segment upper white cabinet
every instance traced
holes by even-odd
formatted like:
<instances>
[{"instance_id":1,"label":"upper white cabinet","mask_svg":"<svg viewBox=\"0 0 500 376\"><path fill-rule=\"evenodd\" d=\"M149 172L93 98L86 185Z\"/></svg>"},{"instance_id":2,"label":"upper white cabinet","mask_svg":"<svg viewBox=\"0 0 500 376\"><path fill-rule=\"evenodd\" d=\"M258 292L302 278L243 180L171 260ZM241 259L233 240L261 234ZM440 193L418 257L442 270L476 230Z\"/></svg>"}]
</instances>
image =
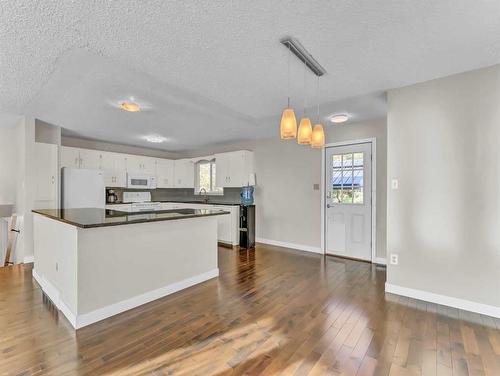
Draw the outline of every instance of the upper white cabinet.
<instances>
[{"instance_id":1,"label":"upper white cabinet","mask_svg":"<svg viewBox=\"0 0 500 376\"><path fill-rule=\"evenodd\" d=\"M172 160L142 156L69 147L62 146L61 151L61 167L100 169L104 171L105 183L106 187L126 187L127 181L127 173L148 176L157 176L157 188L195 188L195 164L193 160L187 159ZM249 174L253 173L253 152L244 150L215 155L216 171L216 187L242 187L248 185Z\"/></svg>"},{"instance_id":2,"label":"upper white cabinet","mask_svg":"<svg viewBox=\"0 0 500 376\"><path fill-rule=\"evenodd\" d=\"M150 157L131 155L127 155L127 172L130 173L144 175L156 175L156 159Z\"/></svg>"},{"instance_id":3,"label":"upper white cabinet","mask_svg":"<svg viewBox=\"0 0 500 376\"><path fill-rule=\"evenodd\" d=\"M80 149L80 168L89 169L99 169L99 165L100 161L99 156L99 152L94 150L86 149Z\"/></svg>"},{"instance_id":4,"label":"upper white cabinet","mask_svg":"<svg viewBox=\"0 0 500 376\"><path fill-rule=\"evenodd\" d=\"M107 152L99 152L99 169L103 170L104 174L105 187L126 187L126 165L127 159L126 155L117 153Z\"/></svg>"},{"instance_id":5,"label":"upper white cabinet","mask_svg":"<svg viewBox=\"0 0 500 376\"><path fill-rule=\"evenodd\" d=\"M220 187L240 187L248 185L249 173L253 173L253 153L249 151L244 150L227 153L215 154L216 164L216 185Z\"/></svg>"},{"instance_id":6,"label":"upper white cabinet","mask_svg":"<svg viewBox=\"0 0 500 376\"><path fill-rule=\"evenodd\" d=\"M174 160L174 188L194 188L194 162L188 159Z\"/></svg>"},{"instance_id":7,"label":"upper white cabinet","mask_svg":"<svg viewBox=\"0 0 500 376\"><path fill-rule=\"evenodd\" d=\"M67 147L63 146L61 148L61 167L81 168L80 167L80 149L71 147Z\"/></svg>"},{"instance_id":8,"label":"upper white cabinet","mask_svg":"<svg viewBox=\"0 0 500 376\"><path fill-rule=\"evenodd\" d=\"M165 159L156 159L157 187L159 188L174 188L174 161Z\"/></svg>"},{"instance_id":9,"label":"upper white cabinet","mask_svg":"<svg viewBox=\"0 0 500 376\"><path fill-rule=\"evenodd\" d=\"M35 184L35 208L49 208L54 209L58 207L58 167L58 146L54 144L38 143L35 143L35 167L36 171Z\"/></svg>"}]
</instances>

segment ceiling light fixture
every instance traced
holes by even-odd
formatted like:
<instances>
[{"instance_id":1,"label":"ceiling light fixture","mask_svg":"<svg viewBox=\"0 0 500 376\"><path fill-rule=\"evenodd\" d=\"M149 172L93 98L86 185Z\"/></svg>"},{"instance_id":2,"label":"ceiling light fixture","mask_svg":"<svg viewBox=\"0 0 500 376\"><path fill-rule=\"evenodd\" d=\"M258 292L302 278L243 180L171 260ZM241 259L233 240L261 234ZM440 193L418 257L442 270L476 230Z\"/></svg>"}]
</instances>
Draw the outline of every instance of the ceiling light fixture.
<instances>
[{"instance_id":1,"label":"ceiling light fixture","mask_svg":"<svg viewBox=\"0 0 500 376\"><path fill-rule=\"evenodd\" d=\"M290 48L289 46L288 57L288 71L287 75L288 75L287 81L288 89L288 95L287 108L283 112L280 125L280 133L281 139L292 139L296 138L297 134L297 123L295 114L293 108L290 107Z\"/></svg>"},{"instance_id":2,"label":"ceiling light fixture","mask_svg":"<svg viewBox=\"0 0 500 376\"><path fill-rule=\"evenodd\" d=\"M121 108L126 111L131 112L137 112L141 111L141 108L139 104L132 102L122 102L120 105Z\"/></svg>"},{"instance_id":3,"label":"ceiling light fixture","mask_svg":"<svg viewBox=\"0 0 500 376\"><path fill-rule=\"evenodd\" d=\"M321 148L323 147L325 143L325 139L324 130L322 124L320 123L319 96L319 77L318 75L317 82L317 123L314 127L312 132L311 141L311 147L314 148Z\"/></svg>"},{"instance_id":4,"label":"ceiling light fixture","mask_svg":"<svg viewBox=\"0 0 500 376\"><path fill-rule=\"evenodd\" d=\"M330 117L330 121L333 123L342 123L347 121L348 119L349 121L349 116L346 114L338 114Z\"/></svg>"},{"instance_id":5,"label":"ceiling light fixture","mask_svg":"<svg viewBox=\"0 0 500 376\"><path fill-rule=\"evenodd\" d=\"M302 45L298 40L290 37L285 37L280 42L288 48L288 100L287 107L283 112L280 125L280 135L283 140L297 138L297 143L303 145L310 145L316 148L323 147L325 138L323 128L319 121L319 79L318 80L318 123L315 127L314 140L313 139L313 130L311 122L306 113L307 107L307 98L306 75L307 68L309 68L318 78L327 73L326 71L312 56ZM304 112L297 131L297 124L295 114L293 109L290 105L290 51L304 63Z\"/></svg>"},{"instance_id":6,"label":"ceiling light fixture","mask_svg":"<svg viewBox=\"0 0 500 376\"><path fill-rule=\"evenodd\" d=\"M168 140L167 138L159 135L149 135L142 137L147 141L153 143L160 143L164 142Z\"/></svg>"},{"instance_id":7,"label":"ceiling light fixture","mask_svg":"<svg viewBox=\"0 0 500 376\"><path fill-rule=\"evenodd\" d=\"M311 141L312 131L312 125L310 120L307 116L306 112L307 104L307 97L306 74L306 68L308 64L304 63L304 107L303 116L300 122L298 131L297 142L300 145L310 145Z\"/></svg>"}]
</instances>

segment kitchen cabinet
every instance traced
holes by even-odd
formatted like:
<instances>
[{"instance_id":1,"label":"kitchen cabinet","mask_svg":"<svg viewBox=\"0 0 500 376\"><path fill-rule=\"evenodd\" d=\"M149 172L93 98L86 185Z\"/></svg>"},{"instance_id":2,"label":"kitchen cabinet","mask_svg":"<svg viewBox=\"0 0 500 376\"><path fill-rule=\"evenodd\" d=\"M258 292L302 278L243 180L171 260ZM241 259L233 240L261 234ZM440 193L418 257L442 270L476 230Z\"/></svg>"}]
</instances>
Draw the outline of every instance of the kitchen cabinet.
<instances>
[{"instance_id":1,"label":"kitchen cabinet","mask_svg":"<svg viewBox=\"0 0 500 376\"><path fill-rule=\"evenodd\" d=\"M38 141L35 145L35 208L49 208L54 209L58 207L58 153L58 146L54 144L38 143Z\"/></svg>"},{"instance_id":2,"label":"kitchen cabinet","mask_svg":"<svg viewBox=\"0 0 500 376\"><path fill-rule=\"evenodd\" d=\"M98 152L99 156L99 167L104 173L104 179L106 187L126 187L126 156L123 154L108 152Z\"/></svg>"},{"instance_id":3,"label":"kitchen cabinet","mask_svg":"<svg viewBox=\"0 0 500 376\"><path fill-rule=\"evenodd\" d=\"M156 176L156 162L155 158L133 155L127 155L127 173L142 175L147 175Z\"/></svg>"},{"instance_id":4,"label":"kitchen cabinet","mask_svg":"<svg viewBox=\"0 0 500 376\"><path fill-rule=\"evenodd\" d=\"M80 168L80 149L71 147L67 147L63 146L61 148L61 167Z\"/></svg>"},{"instance_id":5,"label":"kitchen cabinet","mask_svg":"<svg viewBox=\"0 0 500 376\"><path fill-rule=\"evenodd\" d=\"M157 184L157 188L174 188L174 161L165 159L156 159L156 164Z\"/></svg>"},{"instance_id":6,"label":"kitchen cabinet","mask_svg":"<svg viewBox=\"0 0 500 376\"><path fill-rule=\"evenodd\" d=\"M99 169L99 152L95 151L96 150L84 149L80 149L79 156L80 154L80 168L89 169Z\"/></svg>"},{"instance_id":7,"label":"kitchen cabinet","mask_svg":"<svg viewBox=\"0 0 500 376\"><path fill-rule=\"evenodd\" d=\"M217 216L218 230L218 241L224 243L229 244L234 246L239 244L239 205L219 205L207 204L185 203L172 203L161 203L162 210L167 210L187 208L198 209L209 209L227 211L231 214Z\"/></svg>"},{"instance_id":8,"label":"kitchen cabinet","mask_svg":"<svg viewBox=\"0 0 500 376\"><path fill-rule=\"evenodd\" d=\"M247 185L249 174L253 173L253 153L245 150L218 154L215 155L216 163L216 185L220 187L242 187Z\"/></svg>"},{"instance_id":9,"label":"kitchen cabinet","mask_svg":"<svg viewBox=\"0 0 500 376\"><path fill-rule=\"evenodd\" d=\"M174 160L174 188L194 188L194 162L188 159Z\"/></svg>"}]
</instances>

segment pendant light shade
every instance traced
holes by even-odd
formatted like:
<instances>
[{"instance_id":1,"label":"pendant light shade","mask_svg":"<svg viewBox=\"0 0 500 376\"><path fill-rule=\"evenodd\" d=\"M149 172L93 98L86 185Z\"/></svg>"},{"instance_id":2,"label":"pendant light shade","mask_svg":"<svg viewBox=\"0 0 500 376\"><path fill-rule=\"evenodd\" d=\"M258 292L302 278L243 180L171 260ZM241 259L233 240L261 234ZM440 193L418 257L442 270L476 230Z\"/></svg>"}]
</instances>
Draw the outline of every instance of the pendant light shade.
<instances>
[{"instance_id":1,"label":"pendant light shade","mask_svg":"<svg viewBox=\"0 0 500 376\"><path fill-rule=\"evenodd\" d=\"M296 119L295 114L292 108L286 108L283 112L281 120L280 129L281 139L287 140L296 138L297 134L297 123Z\"/></svg>"},{"instance_id":2,"label":"pendant light shade","mask_svg":"<svg viewBox=\"0 0 500 376\"><path fill-rule=\"evenodd\" d=\"M316 148L321 148L324 146L325 142L325 137L323 127L321 124L316 124L313 129L311 139L311 147Z\"/></svg>"},{"instance_id":3,"label":"pendant light shade","mask_svg":"<svg viewBox=\"0 0 500 376\"><path fill-rule=\"evenodd\" d=\"M305 117L301 119L298 131L297 139L297 143L301 145L308 145L311 143L312 129L312 125L310 119L306 117Z\"/></svg>"}]
</instances>

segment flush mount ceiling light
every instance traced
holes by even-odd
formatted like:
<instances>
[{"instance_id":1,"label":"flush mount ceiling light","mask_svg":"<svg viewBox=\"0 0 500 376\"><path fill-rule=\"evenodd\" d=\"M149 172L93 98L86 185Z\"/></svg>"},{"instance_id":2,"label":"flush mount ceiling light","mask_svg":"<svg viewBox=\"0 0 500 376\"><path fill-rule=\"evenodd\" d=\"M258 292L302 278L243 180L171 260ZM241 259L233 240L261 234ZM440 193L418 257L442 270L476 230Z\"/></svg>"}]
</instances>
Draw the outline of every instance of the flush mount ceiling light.
<instances>
[{"instance_id":1,"label":"flush mount ceiling light","mask_svg":"<svg viewBox=\"0 0 500 376\"><path fill-rule=\"evenodd\" d=\"M346 114L338 114L330 117L330 121L333 123L342 123L347 121L348 119L349 121L349 116Z\"/></svg>"},{"instance_id":2,"label":"flush mount ceiling light","mask_svg":"<svg viewBox=\"0 0 500 376\"><path fill-rule=\"evenodd\" d=\"M111 106L115 108L129 112L141 112L150 110L152 108L151 104L142 100L138 100L133 95L129 97L124 97L117 99L107 100L107 103Z\"/></svg>"},{"instance_id":3,"label":"flush mount ceiling light","mask_svg":"<svg viewBox=\"0 0 500 376\"><path fill-rule=\"evenodd\" d=\"M318 94L319 92L319 78L327 73L326 71L312 56L302 45L298 40L290 37L285 37L280 42L288 48L288 101L287 106L283 112L280 125L280 134L281 138L287 140L297 138L297 143L301 145L310 145L315 148L321 148L324 144L325 137L322 125L319 122L319 93L318 96L318 122L313 129L310 118L306 116L307 101L306 79L306 74L307 68L318 77ZM291 51L304 65L304 110L297 132L297 123L294 111L290 104L290 55Z\"/></svg>"},{"instance_id":4,"label":"flush mount ceiling light","mask_svg":"<svg viewBox=\"0 0 500 376\"><path fill-rule=\"evenodd\" d=\"M137 112L141 111L141 108L139 104L132 102L122 102L120 105L121 109L122 109L129 112Z\"/></svg>"},{"instance_id":5,"label":"flush mount ceiling light","mask_svg":"<svg viewBox=\"0 0 500 376\"><path fill-rule=\"evenodd\" d=\"M160 143L164 142L168 140L168 138L158 135L146 135L148 136L144 136L143 139L149 142L154 143Z\"/></svg>"}]
</instances>

